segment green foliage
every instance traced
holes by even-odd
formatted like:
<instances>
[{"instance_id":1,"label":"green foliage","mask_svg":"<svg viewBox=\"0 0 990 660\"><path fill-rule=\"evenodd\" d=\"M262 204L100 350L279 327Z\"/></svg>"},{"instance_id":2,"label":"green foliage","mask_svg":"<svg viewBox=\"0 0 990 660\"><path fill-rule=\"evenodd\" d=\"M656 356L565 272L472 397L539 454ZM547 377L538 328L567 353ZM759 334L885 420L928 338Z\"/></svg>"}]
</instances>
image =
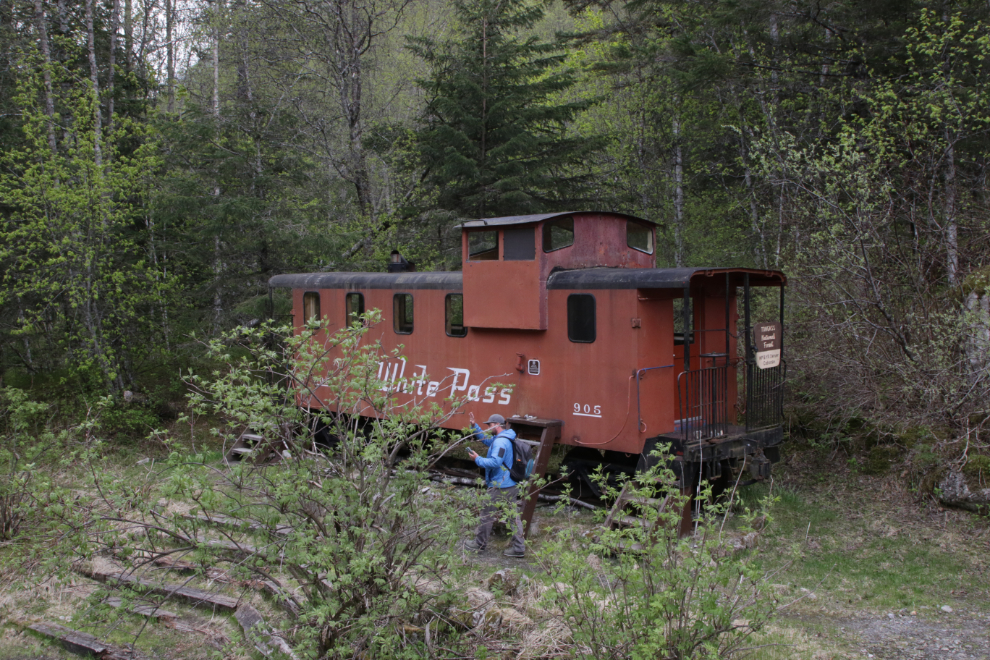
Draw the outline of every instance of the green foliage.
<instances>
[{"instance_id":1,"label":"green foliage","mask_svg":"<svg viewBox=\"0 0 990 660\"><path fill-rule=\"evenodd\" d=\"M533 213L577 205L588 194L588 156L603 145L597 134L569 135L568 125L592 100L553 101L577 82L572 72L561 68L563 44L542 42L536 37L523 35L544 16L543 5L525 0L467 2L455 0L452 7L457 27L456 37L442 44L426 38L413 40L410 47L430 65L430 77L418 82L428 96L424 116L425 125L418 133L418 161L423 170L431 211L446 212L451 220Z\"/></svg>"},{"instance_id":2,"label":"green foliage","mask_svg":"<svg viewBox=\"0 0 990 660\"><path fill-rule=\"evenodd\" d=\"M98 413L105 400L77 425L57 426L49 404L32 400L27 392L8 387L0 389L0 542L9 542L14 551L2 557L5 568L16 574L28 566L43 580L67 571L69 563L89 550L92 539L89 534L96 528L88 502L80 500L79 494L65 481L66 472L93 459L100 449L93 435L98 428Z\"/></svg>"},{"instance_id":3,"label":"green foliage","mask_svg":"<svg viewBox=\"0 0 990 660\"><path fill-rule=\"evenodd\" d=\"M0 304L17 304L19 315L13 335L24 338L43 337L48 341L40 347L57 351L53 357L40 350L39 363L69 371L77 383L99 388L122 389L129 377L127 364L151 351L147 339L155 334L151 314L171 285L171 279L154 269L133 227L140 219L148 185L148 175L158 167L157 147L143 126L128 118L116 116L114 124L97 133L93 118L99 104L90 86L59 65L48 68L56 88L64 91L58 102L64 124L59 130L61 142L53 152L48 141L53 121L43 110L44 85L38 60L25 56L24 63L35 67L33 74L19 76L15 101L21 111L23 143L0 154L0 197L4 198L5 212L0 217L0 260L4 265ZM29 345L22 359L32 368Z\"/></svg>"},{"instance_id":4,"label":"green foliage","mask_svg":"<svg viewBox=\"0 0 990 660\"><path fill-rule=\"evenodd\" d=\"M968 485L973 489L982 490L990 487L990 456L984 455L969 456L962 469Z\"/></svg>"},{"instance_id":5,"label":"green foliage","mask_svg":"<svg viewBox=\"0 0 990 660\"><path fill-rule=\"evenodd\" d=\"M358 655L401 657L418 655L420 642L405 638L403 625L432 619L448 598L444 572L454 543L466 523L455 495L433 492L426 469L446 447L439 426L457 410L457 401L446 409L414 399L400 404L397 395L409 383L380 380L381 362L401 360L399 352L384 353L379 343L365 340L381 314L372 310L360 322L333 334L315 322L296 335L291 328L268 324L231 333L209 342L206 350L219 366L209 375L189 375L191 411L223 420L226 427L213 430L227 442L248 431L265 439L243 461L216 466L176 448L171 455L162 492L167 498L194 502L193 513L228 519L244 545L252 546L247 560L232 569L245 577L267 576L266 567L279 566L295 580L300 595L286 594L298 611L297 643L322 658L349 658ZM121 489L109 500L122 518L135 508L168 532L156 552L166 554L184 546L207 566L216 554L226 552L205 542L206 531L199 520L166 518L133 489ZM446 634L434 624L434 633L440 640ZM274 450L277 463L264 460ZM126 537L112 541L131 547Z\"/></svg>"},{"instance_id":6,"label":"green foliage","mask_svg":"<svg viewBox=\"0 0 990 660\"><path fill-rule=\"evenodd\" d=\"M722 658L740 650L775 614L776 602L768 582L751 557L737 556L722 522L729 503L701 507L696 535L678 539L682 512L687 500L668 465L669 453L656 452L657 466L624 485L627 498L638 503L637 524L627 528L599 529L590 555L580 549L579 538L566 532L544 545L538 556L553 585L545 598L571 632L578 658ZM602 478L601 485L613 499L620 494ZM704 502L711 497L710 487L700 491Z\"/></svg>"}]
</instances>

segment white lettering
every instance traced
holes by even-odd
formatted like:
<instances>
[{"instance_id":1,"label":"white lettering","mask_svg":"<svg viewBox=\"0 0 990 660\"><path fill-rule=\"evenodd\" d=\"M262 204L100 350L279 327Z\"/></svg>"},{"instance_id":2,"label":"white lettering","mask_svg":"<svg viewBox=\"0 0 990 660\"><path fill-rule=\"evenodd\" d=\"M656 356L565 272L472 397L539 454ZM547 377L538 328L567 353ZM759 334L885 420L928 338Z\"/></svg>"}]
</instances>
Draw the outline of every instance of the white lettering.
<instances>
[{"instance_id":1,"label":"white lettering","mask_svg":"<svg viewBox=\"0 0 990 660\"><path fill-rule=\"evenodd\" d=\"M499 405L506 405L510 403L511 389L503 388L500 393Z\"/></svg>"},{"instance_id":2,"label":"white lettering","mask_svg":"<svg viewBox=\"0 0 990 660\"><path fill-rule=\"evenodd\" d=\"M467 398L471 401L478 401L479 399L480 386L476 385L471 385L468 389Z\"/></svg>"},{"instance_id":3,"label":"white lettering","mask_svg":"<svg viewBox=\"0 0 990 660\"><path fill-rule=\"evenodd\" d=\"M470 371L466 369L452 368L447 369L454 372L454 377L450 392L450 396L454 396L455 392L467 390L468 386L468 382L470 377ZM464 377L463 381L459 386L458 382L461 375L465 376Z\"/></svg>"},{"instance_id":4,"label":"white lettering","mask_svg":"<svg viewBox=\"0 0 990 660\"><path fill-rule=\"evenodd\" d=\"M432 397L436 395L439 389L440 383L435 381L428 382L426 397Z\"/></svg>"},{"instance_id":5,"label":"white lettering","mask_svg":"<svg viewBox=\"0 0 990 660\"><path fill-rule=\"evenodd\" d=\"M414 382L417 384L416 393L419 397L423 395L422 389L425 382L426 373L427 369L426 365L414 365L422 370L418 375L414 375Z\"/></svg>"},{"instance_id":6,"label":"white lettering","mask_svg":"<svg viewBox=\"0 0 990 660\"><path fill-rule=\"evenodd\" d=\"M496 388L492 386L485 388L485 394L482 400L483 403L490 403L494 402Z\"/></svg>"}]
</instances>

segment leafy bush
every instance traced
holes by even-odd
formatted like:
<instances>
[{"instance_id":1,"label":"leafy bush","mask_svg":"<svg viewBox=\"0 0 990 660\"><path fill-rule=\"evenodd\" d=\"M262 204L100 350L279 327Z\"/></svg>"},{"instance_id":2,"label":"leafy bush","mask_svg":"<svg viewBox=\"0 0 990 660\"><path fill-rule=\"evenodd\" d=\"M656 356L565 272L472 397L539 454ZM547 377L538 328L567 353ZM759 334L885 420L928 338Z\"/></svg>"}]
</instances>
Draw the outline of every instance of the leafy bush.
<instances>
[{"instance_id":1,"label":"leafy bush","mask_svg":"<svg viewBox=\"0 0 990 660\"><path fill-rule=\"evenodd\" d=\"M280 584L284 602L298 615L295 643L322 658L416 655L423 641L405 634L408 625L430 622L442 606L447 589L443 572L448 553L468 521L458 512L470 509L456 504L456 494L434 492L426 469L446 447L440 427L458 410L457 401L445 408L416 395L409 382L382 380L380 363L401 361L398 351L384 352L379 342L362 341L380 315L373 310L359 323L333 334L317 323L294 335L291 328L266 326L240 330L208 343L208 354L222 366L208 376L190 375L192 411L225 419L229 426L214 431L228 441L245 432L265 438L245 460L215 466L176 450L171 456L164 496L196 503L190 517L168 517L139 497L119 498L113 503L122 518L136 521L159 535L150 556L188 552L208 566L231 548L208 542L201 515L226 522L227 535L247 558L230 569L241 577L274 580L269 567L282 567L294 586ZM134 543L121 535L114 541L131 548ZM443 637L433 620L433 641ZM138 507L142 514L125 514L128 507ZM280 461L263 460L272 450Z\"/></svg>"},{"instance_id":2,"label":"leafy bush","mask_svg":"<svg viewBox=\"0 0 990 660\"><path fill-rule=\"evenodd\" d=\"M737 553L742 546L738 535L723 534L721 523L729 503L703 507L697 519L697 532L693 537L677 538L687 496L681 493L666 454L657 453L658 465L636 480L625 483L628 500L639 503L638 523L630 528L602 529L588 552L573 533L563 532L538 554L552 584L546 598L571 634L576 658L723 658L741 650L754 633L761 630L775 614L776 602L764 577L751 561ZM602 479L600 483L613 499L619 494ZM707 501L711 495L709 487L701 491L701 500Z\"/></svg>"},{"instance_id":3,"label":"leafy bush","mask_svg":"<svg viewBox=\"0 0 990 660\"><path fill-rule=\"evenodd\" d=\"M0 390L0 421L3 425L0 441L0 508L0 541L8 541L16 536L29 511L36 482L34 475L35 463L46 451L45 443L51 438L31 438L31 425L48 409L46 404L30 401L26 392L8 387Z\"/></svg>"}]
</instances>

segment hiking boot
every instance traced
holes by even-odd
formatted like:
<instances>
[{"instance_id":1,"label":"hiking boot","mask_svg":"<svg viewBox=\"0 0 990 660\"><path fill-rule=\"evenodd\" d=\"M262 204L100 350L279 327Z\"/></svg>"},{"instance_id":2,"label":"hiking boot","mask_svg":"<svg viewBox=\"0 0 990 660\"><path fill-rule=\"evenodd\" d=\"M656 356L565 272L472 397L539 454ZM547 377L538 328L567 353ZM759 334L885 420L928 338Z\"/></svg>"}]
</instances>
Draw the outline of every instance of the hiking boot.
<instances>
[{"instance_id":1,"label":"hiking boot","mask_svg":"<svg viewBox=\"0 0 990 660\"><path fill-rule=\"evenodd\" d=\"M484 552L484 548L478 544L475 540L471 539L463 542L462 544L462 548L467 551L479 554Z\"/></svg>"},{"instance_id":2,"label":"hiking boot","mask_svg":"<svg viewBox=\"0 0 990 660\"><path fill-rule=\"evenodd\" d=\"M503 554L505 557L516 558L524 558L525 554L521 551L517 551L510 548L504 551Z\"/></svg>"}]
</instances>

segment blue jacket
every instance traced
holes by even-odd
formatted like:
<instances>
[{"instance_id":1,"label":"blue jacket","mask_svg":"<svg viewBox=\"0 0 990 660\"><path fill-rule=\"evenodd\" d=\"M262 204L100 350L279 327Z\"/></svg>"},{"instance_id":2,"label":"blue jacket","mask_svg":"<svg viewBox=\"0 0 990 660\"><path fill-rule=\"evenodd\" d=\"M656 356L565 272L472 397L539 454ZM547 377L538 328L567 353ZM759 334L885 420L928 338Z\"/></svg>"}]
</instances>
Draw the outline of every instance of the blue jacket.
<instances>
[{"instance_id":1,"label":"blue jacket","mask_svg":"<svg viewBox=\"0 0 990 660\"><path fill-rule=\"evenodd\" d=\"M475 437L483 442L489 449L487 458L478 457L474 460L478 466L485 468L485 479L487 487L508 488L518 484L510 478L510 469L513 459L512 441L516 436L515 431L508 429L504 430L493 438L476 424L472 427L475 432Z\"/></svg>"}]
</instances>

